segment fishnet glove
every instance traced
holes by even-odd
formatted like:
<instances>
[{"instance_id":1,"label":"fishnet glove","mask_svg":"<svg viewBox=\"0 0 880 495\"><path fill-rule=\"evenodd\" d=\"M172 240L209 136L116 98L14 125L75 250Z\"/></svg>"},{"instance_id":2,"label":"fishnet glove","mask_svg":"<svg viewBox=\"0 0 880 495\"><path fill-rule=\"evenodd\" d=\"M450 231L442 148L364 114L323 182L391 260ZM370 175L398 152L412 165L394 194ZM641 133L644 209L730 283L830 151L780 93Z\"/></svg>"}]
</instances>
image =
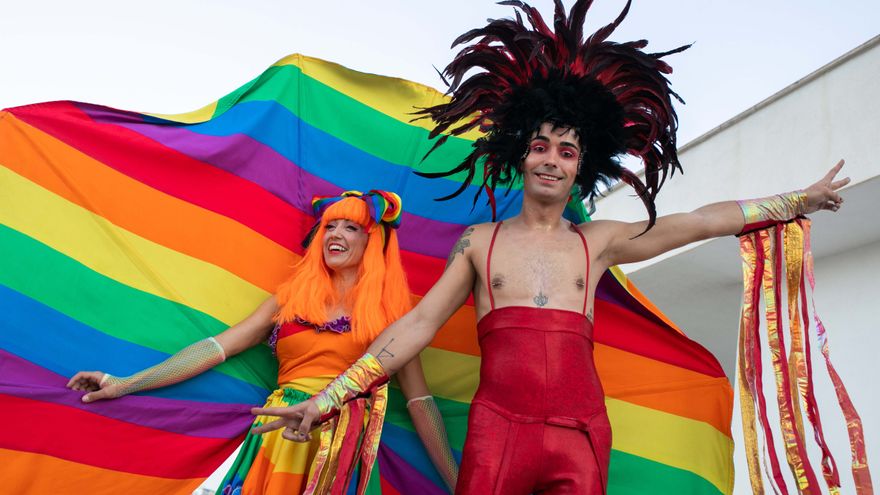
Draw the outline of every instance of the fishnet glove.
<instances>
[{"instance_id":1,"label":"fishnet glove","mask_svg":"<svg viewBox=\"0 0 880 495\"><path fill-rule=\"evenodd\" d=\"M407 407L416 430L432 462L451 492L454 492L458 474L458 466L453 456L441 414L432 396L426 396L411 399L407 403Z\"/></svg>"},{"instance_id":2,"label":"fishnet glove","mask_svg":"<svg viewBox=\"0 0 880 495\"><path fill-rule=\"evenodd\" d=\"M214 338L210 337L195 343L183 349L157 365L151 367L127 377L116 377L106 373L100 382L101 390L107 392L96 398L114 398L140 391L158 388L177 383L206 371L225 361L225 353L222 347Z\"/></svg>"}]
</instances>

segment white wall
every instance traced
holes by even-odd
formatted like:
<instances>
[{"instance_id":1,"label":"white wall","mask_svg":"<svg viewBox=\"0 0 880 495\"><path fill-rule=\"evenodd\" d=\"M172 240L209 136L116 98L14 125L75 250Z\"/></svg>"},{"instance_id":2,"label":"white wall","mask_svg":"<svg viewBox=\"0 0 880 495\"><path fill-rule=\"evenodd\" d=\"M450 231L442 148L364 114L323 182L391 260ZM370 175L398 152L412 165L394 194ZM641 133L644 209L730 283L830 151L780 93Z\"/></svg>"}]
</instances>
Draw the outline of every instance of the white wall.
<instances>
[{"instance_id":1,"label":"white wall","mask_svg":"<svg viewBox=\"0 0 880 495\"><path fill-rule=\"evenodd\" d=\"M805 187L822 176L840 157L848 160L844 171L854 182L842 193L846 201L840 214L820 213L813 216L813 235L816 266L818 311L828 329L832 361L843 380L863 421L870 464L875 468L875 480L880 480L880 384L880 318L872 313L880 307L880 90L880 36L679 149L685 173L665 185L657 202L660 215L691 210L708 203L726 199L760 196ZM729 377L733 377L742 279L736 240L729 238L698 243L646 262L621 267L650 299L689 335L717 355ZM813 332L814 378L825 434L841 474L844 494L853 494L848 439L845 424ZM598 203L595 217L634 221L646 218L641 202L626 186L615 189ZM742 445L741 422L738 405L732 422L735 442L736 494L751 493ZM776 409L772 365L764 362L765 395L772 411ZM791 492L793 484L781 449L778 453ZM820 469L818 451L813 445L809 450L814 469ZM781 447L777 415L770 416L776 427L774 441ZM808 443L814 445L811 429L807 426Z\"/></svg>"}]
</instances>

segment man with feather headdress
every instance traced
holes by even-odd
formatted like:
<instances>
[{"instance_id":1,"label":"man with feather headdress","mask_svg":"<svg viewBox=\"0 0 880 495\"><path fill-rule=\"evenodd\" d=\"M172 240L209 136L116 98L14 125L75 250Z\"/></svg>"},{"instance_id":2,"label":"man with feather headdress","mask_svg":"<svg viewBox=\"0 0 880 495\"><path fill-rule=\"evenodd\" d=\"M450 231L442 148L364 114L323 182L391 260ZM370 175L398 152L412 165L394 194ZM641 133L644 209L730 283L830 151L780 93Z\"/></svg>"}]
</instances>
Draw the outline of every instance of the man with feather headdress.
<instances>
[{"instance_id":1,"label":"man with feather headdress","mask_svg":"<svg viewBox=\"0 0 880 495\"><path fill-rule=\"evenodd\" d=\"M500 2L517 8L516 18L495 20L456 39L465 46L443 72L449 80L450 102L420 111L435 121L435 150L451 137L479 128L486 132L463 162L447 172L422 174L431 178L465 174L461 187L443 200L460 194L482 174L482 183L474 202L484 191L493 207L495 187L523 180L522 212L506 221L469 226L452 249L443 276L414 309L383 332L360 361L310 401L289 409L261 409L254 412L282 417L257 431L287 427L290 438L305 438L315 421L333 414L344 401L371 391L428 345L441 325L474 293L482 358L479 387L473 401L456 494L605 493L612 435L593 358L593 299L600 276L611 266L645 260L694 241L743 232L768 222L782 221L822 209L836 211L843 201L835 191L848 183L848 179L833 181L843 162L810 188L761 199L715 203L689 212L657 217L654 200L666 177L681 168L676 153L677 119L667 76L672 69L661 59L687 46L662 53L645 53L646 41L617 43L606 40L628 13L629 3L615 20L584 40L583 23L592 1L578 0L567 14L558 0L551 29L536 9L519 1ZM648 209L648 219L641 222L596 221L574 226L562 217L568 201L593 201L601 185L621 180L634 188ZM642 159L646 181L621 166L617 158L625 153Z\"/></svg>"}]
</instances>

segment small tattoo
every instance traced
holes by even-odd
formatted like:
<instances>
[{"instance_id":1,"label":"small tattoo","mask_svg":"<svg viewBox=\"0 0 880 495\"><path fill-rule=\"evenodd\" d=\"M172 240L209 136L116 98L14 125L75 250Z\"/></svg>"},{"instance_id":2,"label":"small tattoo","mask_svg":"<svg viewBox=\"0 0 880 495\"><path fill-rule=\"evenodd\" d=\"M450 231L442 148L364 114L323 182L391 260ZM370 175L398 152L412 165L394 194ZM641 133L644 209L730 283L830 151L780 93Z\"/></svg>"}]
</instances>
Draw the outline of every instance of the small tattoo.
<instances>
[{"instance_id":1,"label":"small tattoo","mask_svg":"<svg viewBox=\"0 0 880 495\"><path fill-rule=\"evenodd\" d=\"M583 290L585 287L585 282L583 277L579 277L575 282L576 287L580 290Z\"/></svg>"},{"instance_id":2,"label":"small tattoo","mask_svg":"<svg viewBox=\"0 0 880 495\"><path fill-rule=\"evenodd\" d=\"M593 311L594 310L590 309L586 316L588 320L593 321Z\"/></svg>"},{"instance_id":3,"label":"small tattoo","mask_svg":"<svg viewBox=\"0 0 880 495\"><path fill-rule=\"evenodd\" d=\"M392 338L380 351L377 355L376 358L380 361L384 358L393 358L394 354L388 350L387 349L391 344L394 340L394 338Z\"/></svg>"},{"instance_id":4,"label":"small tattoo","mask_svg":"<svg viewBox=\"0 0 880 495\"><path fill-rule=\"evenodd\" d=\"M499 288L503 286L504 284L504 280L503 276L496 276L492 278L491 283L491 287L494 288Z\"/></svg>"},{"instance_id":5,"label":"small tattoo","mask_svg":"<svg viewBox=\"0 0 880 495\"><path fill-rule=\"evenodd\" d=\"M474 231L474 227L468 227L462 234L453 247L449 254L446 265L447 269L452 263L457 254L463 254L466 248L470 247L470 241L468 238L473 231Z\"/></svg>"},{"instance_id":6,"label":"small tattoo","mask_svg":"<svg viewBox=\"0 0 880 495\"><path fill-rule=\"evenodd\" d=\"M539 294L534 297L533 300L538 307L544 307L548 302L548 297L541 291L539 291Z\"/></svg>"}]
</instances>

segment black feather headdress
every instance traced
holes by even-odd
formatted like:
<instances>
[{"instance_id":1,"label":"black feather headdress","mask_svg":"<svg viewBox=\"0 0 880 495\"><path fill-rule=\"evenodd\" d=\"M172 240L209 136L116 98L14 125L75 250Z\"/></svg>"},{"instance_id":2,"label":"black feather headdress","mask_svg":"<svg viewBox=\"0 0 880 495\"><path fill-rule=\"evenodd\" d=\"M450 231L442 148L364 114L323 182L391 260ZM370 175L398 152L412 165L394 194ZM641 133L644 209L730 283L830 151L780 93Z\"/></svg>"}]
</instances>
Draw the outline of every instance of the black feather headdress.
<instances>
[{"instance_id":1,"label":"black feather headdress","mask_svg":"<svg viewBox=\"0 0 880 495\"><path fill-rule=\"evenodd\" d=\"M484 182L474 201L485 188L494 207L493 191L498 185L510 184L521 172L522 157L533 134L545 122L575 130L584 151L576 181L581 197L592 202L601 183L609 184L619 179L633 187L644 202L650 217L648 228L652 227L657 216L653 201L668 175L681 168L676 153L677 118L671 99L682 101L670 88L666 77L673 69L660 58L687 49L686 45L664 53L645 53L646 40L618 43L606 40L628 14L630 0L615 20L584 40L583 25L592 0L577 0L567 15L560 0L555 0L553 30L549 27L536 9L518 0L498 2L515 8L516 18L492 20L484 27L468 31L454 41L453 46L466 44L442 73L449 86L450 102L420 110L417 114L432 118L436 125L430 135L437 140L428 155L449 138L478 128L487 133L474 143L472 152L457 167L445 172L419 174L433 178L467 172L466 179L458 190L440 200L457 196L472 183L482 162ZM623 154L635 155L642 160L645 168L645 182L619 164L618 157Z\"/></svg>"}]
</instances>

